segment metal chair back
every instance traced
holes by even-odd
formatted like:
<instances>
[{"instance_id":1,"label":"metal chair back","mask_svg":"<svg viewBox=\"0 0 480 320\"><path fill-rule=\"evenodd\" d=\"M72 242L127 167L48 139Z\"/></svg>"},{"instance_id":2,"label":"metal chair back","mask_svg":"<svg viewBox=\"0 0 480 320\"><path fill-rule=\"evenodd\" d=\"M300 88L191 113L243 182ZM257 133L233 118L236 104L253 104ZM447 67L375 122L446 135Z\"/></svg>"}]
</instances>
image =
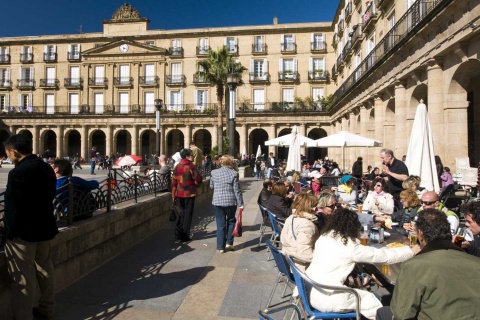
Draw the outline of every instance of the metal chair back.
<instances>
[{"instance_id":1,"label":"metal chair back","mask_svg":"<svg viewBox=\"0 0 480 320\"><path fill-rule=\"evenodd\" d=\"M259 208L261 213L262 219L262 221L260 227L260 234L259 241L257 245L257 247L260 246L261 243L267 227L265 224L265 222L269 220L268 211L265 207L259 204Z\"/></svg>"},{"instance_id":2,"label":"metal chair back","mask_svg":"<svg viewBox=\"0 0 480 320\"><path fill-rule=\"evenodd\" d=\"M301 312L300 311L298 307L294 304L290 304L283 306L263 311L259 311L260 316L259 320L276 320L271 315L282 312L287 312L292 309L292 315L291 320L297 319L298 320L302 320ZM286 317L282 317L283 320Z\"/></svg>"}]
</instances>

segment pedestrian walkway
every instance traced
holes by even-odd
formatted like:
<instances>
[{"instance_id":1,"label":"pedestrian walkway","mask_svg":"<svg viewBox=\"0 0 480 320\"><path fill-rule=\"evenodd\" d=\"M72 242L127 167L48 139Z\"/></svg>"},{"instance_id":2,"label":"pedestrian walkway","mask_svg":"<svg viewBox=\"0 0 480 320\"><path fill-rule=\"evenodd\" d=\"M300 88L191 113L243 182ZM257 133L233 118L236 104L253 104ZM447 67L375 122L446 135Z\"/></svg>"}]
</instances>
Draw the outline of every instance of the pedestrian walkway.
<instances>
[{"instance_id":1,"label":"pedestrian walkway","mask_svg":"<svg viewBox=\"0 0 480 320\"><path fill-rule=\"evenodd\" d=\"M170 223L153 235L114 259L108 262L71 286L57 294L57 320L94 319L137 319L141 320L160 319L258 319L258 310L264 309L273 285L277 273L273 260L266 262L266 250L264 245L257 248L261 218L256 200L263 184L253 178L245 178L241 182L245 204L243 219L243 237L235 239L235 251L222 254L216 252L216 227L211 204L196 205L194 215L193 241L187 244L174 243L174 223ZM279 297L273 301L280 301Z\"/></svg>"}]
</instances>

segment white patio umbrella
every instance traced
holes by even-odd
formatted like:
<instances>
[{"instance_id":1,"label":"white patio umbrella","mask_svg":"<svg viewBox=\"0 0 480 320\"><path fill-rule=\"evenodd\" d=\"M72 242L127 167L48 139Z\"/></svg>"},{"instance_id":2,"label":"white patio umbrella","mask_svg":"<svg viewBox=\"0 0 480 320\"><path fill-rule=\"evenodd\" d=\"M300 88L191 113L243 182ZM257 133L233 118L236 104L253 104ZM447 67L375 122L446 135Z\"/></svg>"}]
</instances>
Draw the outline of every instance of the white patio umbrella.
<instances>
[{"instance_id":1,"label":"white patio umbrella","mask_svg":"<svg viewBox=\"0 0 480 320\"><path fill-rule=\"evenodd\" d=\"M256 156L256 158L261 157L262 154L261 147L262 146L258 145Z\"/></svg>"},{"instance_id":2,"label":"white patio umbrella","mask_svg":"<svg viewBox=\"0 0 480 320\"><path fill-rule=\"evenodd\" d=\"M279 146L286 147L290 146L292 139L293 130L297 127L295 125L293 129L292 130L292 133L272 139L265 142L266 147L267 146ZM299 145L299 147L313 146L315 140L309 138L304 136L297 133L297 137ZM297 130L298 132L298 127Z\"/></svg>"},{"instance_id":3,"label":"white patio umbrella","mask_svg":"<svg viewBox=\"0 0 480 320\"><path fill-rule=\"evenodd\" d=\"M301 164L300 143L300 136L299 131L297 126L294 126L292 130L291 136L291 140L289 144L289 149L286 168L286 171L300 171L302 166Z\"/></svg>"},{"instance_id":4,"label":"white patio umbrella","mask_svg":"<svg viewBox=\"0 0 480 320\"><path fill-rule=\"evenodd\" d=\"M314 141L314 145L309 146L326 147L342 147L343 169L345 171L345 147L382 147L382 142L365 137L359 135L353 134L347 131L341 131L341 132L319 139Z\"/></svg>"},{"instance_id":5,"label":"white patio umbrella","mask_svg":"<svg viewBox=\"0 0 480 320\"><path fill-rule=\"evenodd\" d=\"M407 151L405 165L406 163L410 175L417 175L421 177L421 182L420 186L425 188L430 191L439 191L439 184L435 161L435 156L432 133L426 106L421 99L417 108L413 124Z\"/></svg>"}]
</instances>

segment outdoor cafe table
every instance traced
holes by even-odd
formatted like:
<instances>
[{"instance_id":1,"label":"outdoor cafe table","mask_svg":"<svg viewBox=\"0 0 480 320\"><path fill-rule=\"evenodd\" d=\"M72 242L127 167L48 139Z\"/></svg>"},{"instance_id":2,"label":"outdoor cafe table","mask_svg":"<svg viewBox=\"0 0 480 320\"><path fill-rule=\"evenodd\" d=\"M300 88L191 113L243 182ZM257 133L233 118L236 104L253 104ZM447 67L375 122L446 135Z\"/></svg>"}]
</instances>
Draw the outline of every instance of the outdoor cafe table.
<instances>
[{"instance_id":1,"label":"outdoor cafe table","mask_svg":"<svg viewBox=\"0 0 480 320\"><path fill-rule=\"evenodd\" d=\"M400 271L401 263L392 264L388 265L380 264L374 264L362 263L363 267L365 271L369 274L373 275L382 285L386 290L392 293L398 276ZM409 244L409 238L399 233L393 229L385 229L386 232L390 233L390 236L386 237L383 243L375 243L369 240L368 245L373 247L380 248L386 247L386 245L392 243L397 242L405 244L407 247Z\"/></svg>"}]
</instances>

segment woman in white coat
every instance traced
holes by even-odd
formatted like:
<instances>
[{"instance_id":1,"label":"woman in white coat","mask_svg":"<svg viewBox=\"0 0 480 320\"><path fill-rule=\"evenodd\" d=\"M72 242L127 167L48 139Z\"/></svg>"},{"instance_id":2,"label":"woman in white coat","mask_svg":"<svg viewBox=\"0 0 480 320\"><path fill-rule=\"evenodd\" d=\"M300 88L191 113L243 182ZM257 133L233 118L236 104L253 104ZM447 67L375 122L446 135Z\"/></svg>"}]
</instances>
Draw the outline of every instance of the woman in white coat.
<instances>
[{"instance_id":1,"label":"woman in white coat","mask_svg":"<svg viewBox=\"0 0 480 320\"><path fill-rule=\"evenodd\" d=\"M312 261L305 273L315 281L325 285L342 286L357 262L388 264L398 263L407 260L421 249L417 246L411 248L407 247L395 248L377 248L361 245L359 238L361 225L358 219L357 213L347 209L337 209L330 217L326 227L316 242ZM325 312L343 312L355 309L355 297L349 293L333 293L312 289L310 296L310 304L318 310ZM360 310L363 316L369 319L375 319L376 312L382 305L372 292L357 290L361 297Z\"/></svg>"},{"instance_id":2,"label":"woman in white coat","mask_svg":"<svg viewBox=\"0 0 480 320\"><path fill-rule=\"evenodd\" d=\"M386 187L385 179L381 178L377 178L373 180L372 186L373 190L369 192L363 204L363 210L371 211L375 215L379 215L386 214L391 215L394 210L394 203L393 196L389 193L385 191Z\"/></svg>"}]
</instances>

